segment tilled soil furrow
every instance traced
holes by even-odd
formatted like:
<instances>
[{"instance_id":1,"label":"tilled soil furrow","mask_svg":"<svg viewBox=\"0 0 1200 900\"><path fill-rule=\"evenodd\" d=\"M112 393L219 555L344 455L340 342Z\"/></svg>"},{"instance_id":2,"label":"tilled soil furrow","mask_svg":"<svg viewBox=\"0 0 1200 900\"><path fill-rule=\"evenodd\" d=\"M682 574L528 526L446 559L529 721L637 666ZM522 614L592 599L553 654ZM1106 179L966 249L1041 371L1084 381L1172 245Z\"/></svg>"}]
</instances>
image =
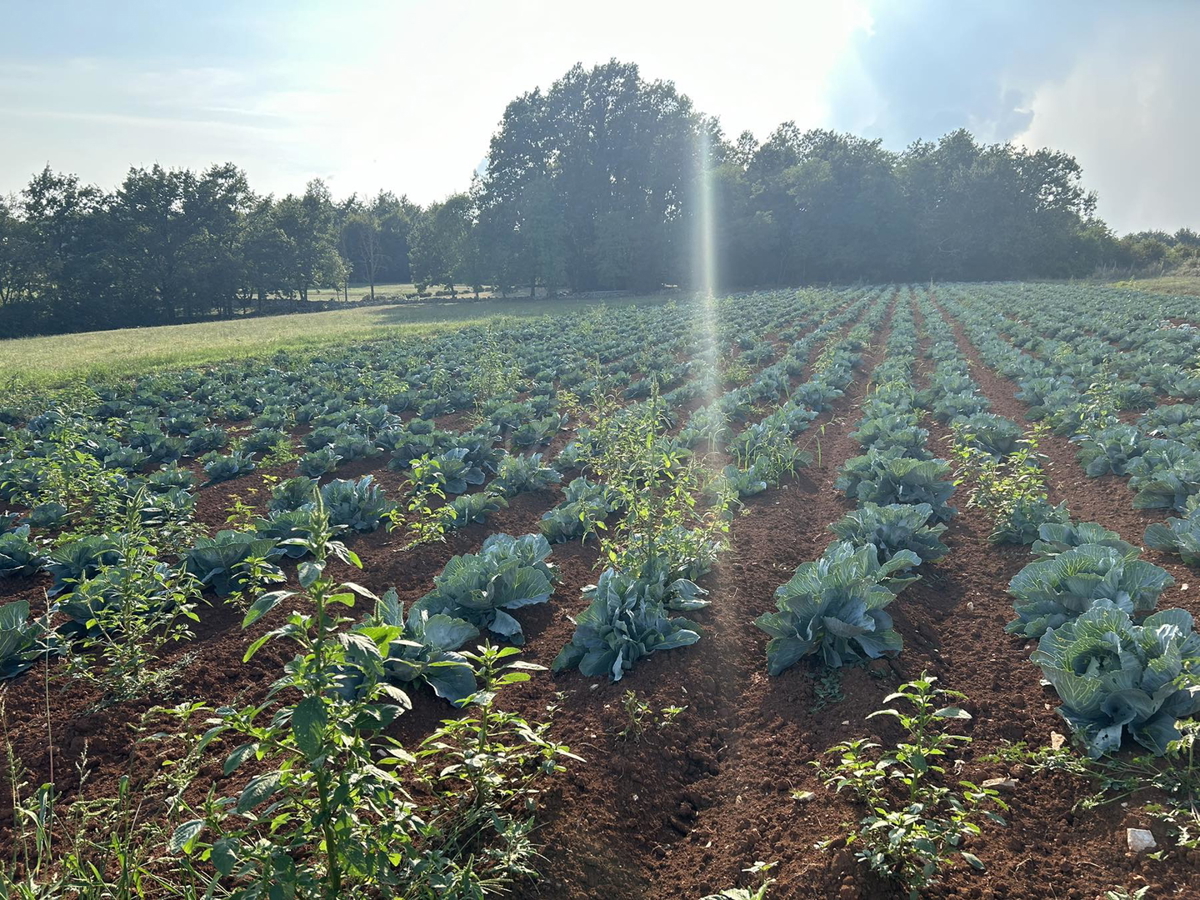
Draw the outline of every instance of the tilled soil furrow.
<instances>
[{"instance_id":1,"label":"tilled soil furrow","mask_svg":"<svg viewBox=\"0 0 1200 900\"><path fill-rule=\"evenodd\" d=\"M782 861L775 893L780 896L816 896L793 891L816 880L827 889L834 889L829 858L815 857L802 849L823 835L816 810L793 799L789 792L813 781L812 761L834 740L815 733L831 724L809 711L814 702L814 681L801 667L776 679L765 674L765 635L753 626L755 616L774 608L773 590L790 577L796 565L815 557L832 538L826 528L854 505L831 488L843 461L858 451L850 436L858 420L858 409L886 341L886 325L848 390L829 415L818 418L800 440L821 434L821 463L802 470L792 482L747 501L747 514L735 520L731 548L712 575L714 598L711 627L693 662L720 686L712 711L718 744L717 771L696 782L681 799L675 816L684 820L686 837L654 849L649 898L699 896L740 882L742 869L759 859L778 858Z\"/></svg>"},{"instance_id":2,"label":"tilled soil furrow","mask_svg":"<svg viewBox=\"0 0 1200 900\"><path fill-rule=\"evenodd\" d=\"M1027 547L989 543L992 521L980 510L966 508L962 488L954 500L960 511L944 536L953 553L933 566L933 572L901 596L924 599L941 640L936 671L948 686L968 693L973 720L967 725L974 741L965 755L968 778L1013 777L1017 786L1003 795L1010 806L1007 828L988 827L983 850L977 852L989 868L982 888L973 888L979 877L959 866L931 896L962 896L1027 897L1043 897L1048 877L1070 876L1070 885L1059 895L1089 900L1111 886L1114 871L1125 874L1130 883L1189 897L1200 885L1196 864L1186 859L1154 860L1124 851L1124 828L1146 826L1145 818L1115 800L1093 808L1080 808L1096 794L1095 784L1057 771L1035 771L1018 763L1007 764L986 757L1012 744L1023 743L1034 749L1050 745L1052 732L1069 737L1070 729L1054 710L1059 700L1052 689L1041 684L1041 671L1028 659L1037 642L1004 633L1004 626L1015 617L1006 584L1031 558ZM1041 447L1049 458L1045 468L1052 501L1066 500L1076 519L1098 522L1119 532L1128 522L1078 469L1070 443L1051 435ZM1024 406L1012 396L1016 387L984 366L956 322L950 318L961 351L972 363L971 373L997 413L1024 423ZM1162 596L1160 608L1178 605L1187 570L1167 565L1182 582ZM927 420L931 443L949 441L949 428ZM912 604L898 604L911 615ZM1079 478L1062 476L1077 469Z\"/></svg>"}]
</instances>

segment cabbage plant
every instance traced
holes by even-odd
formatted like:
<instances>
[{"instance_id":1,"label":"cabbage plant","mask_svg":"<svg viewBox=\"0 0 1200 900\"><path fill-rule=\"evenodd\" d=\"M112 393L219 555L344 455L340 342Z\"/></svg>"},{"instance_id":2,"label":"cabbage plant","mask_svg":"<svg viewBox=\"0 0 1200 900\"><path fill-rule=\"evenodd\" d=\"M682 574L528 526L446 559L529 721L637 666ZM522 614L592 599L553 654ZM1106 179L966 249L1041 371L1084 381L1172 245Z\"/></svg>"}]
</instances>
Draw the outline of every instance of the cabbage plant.
<instances>
[{"instance_id":1,"label":"cabbage plant","mask_svg":"<svg viewBox=\"0 0 1200 900\"><path fill-rule=\"evenodd\" d=\"M843 391L825 382L819 376L798 386L792 396L792 400L796 403L820 413L830 408L835 401L843 395Z\"/></svg>"},{"instance_id":2,"label":"cabbage plant","mask_svg":"<svg viewBox=\"0 0 1200 900\"><path fill-rule=\"evenodd\" d=\"M1200 452L1179 441L1157 439L1148 441L1142 455L1130 463L1127 470L1130 475L1129 488L1137 493L1132 504L1138 509L1172 509L1178 512L1186 512L1190 498L1200 495Z\"/></svg>"},{"instance_id":3,"label":"cabbage plant","mask_svg":"<svg viewBox=\"0 0 1200 900\"><path fill-rule=\"evenodd\" d=\"M486 522L492 513L509 506L505 497L487 489L473 494L465 494L455 498L445 505L451 512L446 521L446 527L451 530L456 530L472 524Z\"/></svg>"},{"instance_id":4,"label":"cabbage plant","mask_svg":"<svg viewBox=\"0 0 1200 900\"><path fill-rule=\"evenodd\" d=\"M456 494L464 493L469 486L482 484L485 479L485 471L469 459L470 447L455 447L433 458L444 480L441 484L441 489L447 493Z\"/></svg>"},{"instance_id":5,"label":"cabbage plant","mask_svg":"<svg viewBox=\"0 0 1200 900\"><path fill-rule=\"evenodd\" d=\"M409 420L405 427L391 430L380 435L377 440L378 445L392 452L392 457L387 466L395 470L403 470L409 468L413 460L426 456L433 456L439 454L452 447L459 434L434 428L432 423L417 419Z\"/></svg>"},{"instance_id":6,"label":"cabbage plant","mask_svg":"<svg viewBox=\"0 0 1200 900\"><path fill-rule=\"evenodd\" d=\"M103 461L104 468L118 470L129 473L137 471L146 465L150 460L150 455L136 448L122 446L105 455Z\"/></svg>"},{"instance_id":7,"label":"cabbage plant","mask_svg":"<svg viewBox=\"0 0 1200 900\"><path fill-rule=\"evenodd\" d=\"M35 501L42 494L47 478L47 470L42 460L28 458L0 460L0 501L6 502L19 501L26 503Z\"/></svg>"},{"instance_id":8,"label":"cabbage plant","mask_svg":"<svg viewBox=\"0 0 1200 900\"><path fill-rule=\"evenodd\" d=\"M315 503L318 481L314 478L300 476L285 480L275 485L271 490L271 494L267 507L270 513L288 512L297 510Z\"/></svg>"},{"instance_id":9,"label":"cabbage plant","mask_svg":"<svg viewBox=\"0 0 1200 900\"><path fill-rule=\"evenodd\" d=\"M330 446L342 460L351 460L369 458L379 455L381 451L372 438L361 432L351 428L342 427L339 431L339 435Z\"/></svg>"},{"instance_id":10,"label":"cabbage plant","mask_svg":"<svg viewBox=\"0 0 1200 900\"><path fill-rule=\"evenodd\" d=\"M1080 444L1078 460L1089 477L1096 477L1110 473L1120 476L1126 475L1131 462L1142 454L1144 446L1141 430L1131 425L1118 424L1086 434L1077 435L1070 440Z\"/></svg>"},{"instance_id":11,"label":"cabbage plant","mask_svg":"<svg viewBox=\"0 0 1200 900\"><path fill-rule=\"evenodd\" d=\"M284 432L275 428L261 428L245 437L240 446L241 451L251 454L267 452L286 439Z\"/></svg>"},{"instance_id":12,"label":"cabbage plant","mask_svg":"<svg viewBox=\"0 0 1200 900\"><path fill-rule=\"evenodd\" d=\"M65 505L56 501L46 501L31 508L26 521L29 525L35 528L49 530L60 528L66 524L70 518L70 512Z\"/></svg>"},{"instance_id":13,"label":"cabbage plant","mask_svg":"<svg viewBox=\"0 0 1200 900\"><path fill-rule=\"evenodd\" d=\"M717 553L716 543L706 539L701 529L693 531L683 528L677 528L660 536L657 552L647 558L636 552L627 550L614 556L615 567L621 571L631 573L644 588L639 588L646 596L667 609L678 611L690 611L708 606L710 601L705 599L706 593L694 581L710 570ZM588 585L582 590L583 598L591 600L598 586ZM632 539L635 544L641 535L634 535Z\"/></svg>"},{"instance_id":14,"label":"cabbage plant","mask_svg":"<svg viewBox=\"0 0 1200 900\"><path fill-rule=\"evenodd\" d=\"M197 428L190 432L185 443L186 453L192 456L196 456L223 448L227 445L229 439L227 431L219 426Z\"/></svg>"},{"instance_id":15,"label":"cabbage plant","mask_svg":"<svg viewBox=\"0 0 1200 900\"><path fill-rule=\"evenodd\" d=\"M1188 445L1180 441L1171 439L1156 438L1146 441L1140 455L1128 463L1127 471L1131 477L1131 487L1136 488L1140 480L1150 479L1158 473L1172 470L1180 466L1188 467L1198 459L1200 455Z\"/></svg>"},{"instance_id":16,"label":"cabbage plant","mask_svg":"<svg viewBox=\"0 0 1200 900\"><path fill-rule=\"evenodd\" d=\"M921 460L903 457L898 450L884 451L871 450L865 455L848 460L834 486L860 502L872 502L882 506L895 503L909 505L928 504L931 511L931 521L947 521L957 513L945 503L956 489L950 477L950 464L942 459Z\"/></svg>"},{"instance_id":17,"label":"cabbage plant","mask_svg":"<svg viewBox=\"0 0 1200 900\"><path fill-rule=\"evenodd\" d=\"M968 388L956 393L948 393L944 395L933 404L932 410L935 417L944 424L960 418L970 417L987 411L990 407L990 402L988 398L977 392L978 388L973 384Z\"/></svg>"},{"instance_id":18,"label":"cabbage plant","mask_svg":"<svg viewBox=\"0 0 1200 900\"><path fill-rule=\"evenodd\" d=\"M759 463L757 462L745 469L740 469L736 464L727 464L719 475L711 481L706 490L706 495L711 499L718 497L722 491L727 490L736 494L738 498L743 499L764 492L769 487L768 482L759 469Z\"/></svg>"},{"instance_id":19,"label":"cabbage plant","mask_svg":"<svg viewBox=\"0 0 1200 900\"><path fill-rule=\"evenodd\" d=\"M1126 734L1156 755L1164 755L1170 742L1180 738L1177 720L1200 711L1200 686L1193 678L1200 673L1200 637L1195 634L1191 615L1180 609L1164 610L1147 617L1140 627L1132 622L1126 610L1104 599L1078 617L1044 633L1032 658L1063 703L1058 709L1092 759L1119 750ZM1193 676L1192 684L1180 687L1179 678L1186 673Z\"/></svg>"},{"instance_id":20,"label":"cabbage plant","mask_svg":"<svg viewBox=\"0 0 1200 900\"><path fill-rule=\"evenodd\" d=\"M272 513L265 519L259 519L254 523L255 534L272 540L279 553L291 559L300 559L310 551L308 545L321 527L321 519L314 505L308 505L297 509L277 511Z\"/></svg>"},{"instance_id":21,"label":"cabbage plant","mask_svg":"<svg viewBox=\"0 0 1200 900\"><path fill-rule=\"evenodd\" d=\"M333 446L326 446L316 450L302 455L297 462L297 471L300 476L315 479L323 475L333 472L342 458Z\"/></svg>"},{"instance_id":22,"label":"cabbage plant","mask_svg":"<svg viewBox=\"0 0 1200 900\"><path fill-rule=\"evenodd\" d=\"M1045 523L1038 528L1039 539L1032 544L1031 551L1034 556L1045 559L1058 556L1070 549L1086 544L1098 545L1112 548L1126 558L1134 559L1140 555L1139 549L1122 540L1118 534L1105 528L1097 523L1089 522L1078 523L1069 522L1065 523Z\"/></svg>"},{"instance_id":23,"label":"cabbage plant","mask_svg":"<svg viewBox=\"0 0 1200 900\"><path fill-rule=\"evenodd\" d=\"M342 433L338 428L328 425L324 425L315 428L304 437L302 442L308 451L316 451L325 447L331 446Z\"/></svg>"},{"instance_id":24,"label":"cabbage plant","mask_svg":"<svg viewBox=\"0 0 1200 900\"><path fill-rule=\"evenodd\" d=\"M119 539L116 535L91 535L63 543L48 554L45 561L45 568L56 578L49 592L49 596L55 596L85 578L96 574L103 567L117 564L122 557Z\"/></svg>"},{"instance_id":25,"label":"cabbage plant","mask_svg":"<svg viewBox=\"0 0 1200 900\"><path fill-rule=\"evenodd\" d=\"M504 534L493 534L485 540L479 553L454 556L434 580L435 589L414 604L414 611L431 615L441 613L466 620L478 628L488 630L518 645L524 644L524 635L520 624L509 612L528 605L547 602L552 593L557 570L547 559L551 552L549 544L542 535L527 535L517 538Z\"/></svg>"},{"instance_id":26,"label":"cabbage plant","mask_svg":"<svg viewBox=\"0 0 1200 900\"><path fill-rule=\"evenodd\" d=\"M935 561L948 554L949 548L939 540L947 525L929 525L933 509L927 502L913 505L893 504L882 506L867 502L829 528L841 540L856 545L871 544L878 550L880 562L888 562L898 551L907 550L916 554L922 563Z\"/></svg>"},{"instance_id":27,"label":"cabbage plant","mask_svg":"<svg viewBox=\"0 0 1200 900\"><path fill-rule=\"evenodd\" d=\"M1047 524L1066 524L1070 522L1070 513L1065 501L1057 505L1051 504L1045 496L1021 496L998 511L993 530L989 537L991 543L1005 543L1023 545L1030 545L1038 540L1040 528Z\"/></svg>"},{"instance_id":28,"label":"cabbage plant","mask_svg":"<svg viewBox=\"0 0 1200 900\"><path fill-rule=\"evenodd\" d=\"M1200 414L1200 409L1190 404L1166 404L1150 409L1139 418L1138 424L1145 432L1157 436L1176 426L1186 423ZM1163 374L1162 387L1168 388L1172 378L1178 374L1174 369L1168 369Z\"/></svg>"},{"instance_id":29,"label":"cabbage plant","mask_svg":"<svg viewBox=\"0 0 1200 900\"><path fill-rule=\"evenodd\" d=\"M491 430L485 425L463 434L451 433L454 440L453 446L467 451L463 458L465 462L480 469L486 473L494 473L506 453L503 449L494 445L500 441L500 432Z\"/></svg>"},{"instance_id":30,"label":"cabbage plant","mask_svg":"<svg viewBox=\"0 0 1200 900\"><path fill-rule=\"evenodd\" d=\"M536 453L529 455L505 455L499 462L496 475L491 486L509 497L520 493L548 489L551 485L561 482L562 476L557 470L542 464L543 454Z\"/></svg>"},{"instance_id":31,"label":"cabbage plant","mask_svg":"<svg viewBox=\"0 0 1200 900\"><path fill-rule=\"evenodd\" d=\"M793 437L807 430L811 421L819 415L816 411L797 404L792 400L780 406L775 412L763 418L762 422L770 427L784 426Z\"/></svg>"},{"instance_id":32,"label":"cabbage plant","mask_svg":"<svg viewBox=\"0 0 1200 900\"><path fill-rule=\"evenodd\" d=\"M348 528L360 532L374 531L396 510L396 504L386 499L372 476L367 475L357 480L334 480L320 488L320 499L332 526Z\"/></svg>"},{"instance_id":33,"label":"cabbage plant","mask_svg":"<svg viewBox=\"0 0 1200 900\"><path fill-rule=\"evenodd\" d=\"M275 539L270 537L261 537L253 532L222 530L213 537L199 537L195 545L184 554L184 568L204 585L210 587L220 596L227 596L246 588L251 560L268 560L280 554Z\"/></svg>"},{"instance_id":34,"label":"cabbage plant","mask_svg":"<svg viewBox=\"0 0 1200 900\"><path fill-rule=\"evenodd\" d=\"M190 471L173 464L153 472L145 478L143 484L149 490L156 493L165 493L177 489L189 490L195 486L196 480Z\"/></svg>"},{"instance_id":35,"label":"cabbage plant","mask_svg":"<svg viewBox=\"0 0 1200 900\"><path fill-rule=\"evenodd\" d=\"M364 639L373 643L382 659L383 679L401 689L422 682L430 686L435 694L460 707L476 690L474 670L466 658L457 652L466 641L479 635L478 629L469 622L440 613L431 615L414 607L405 618L404 609L393 587L380 599L373 615L350 631L356 638L346 642L348 661L366 664L366 654L357 639ZM350 664L338 674L336 690L344 697L354 697L365 682L364 665Z\"/></svg>"},{"instance_id":36,"label":"cabbage plant","mask_svg":"<svg viewBox=\"0 0 1200 900\"><path fill-rule=\"evenodd\" d=\"M564 501L543 515L540 528L544 536L552 542L565 542L577 537L586 539L606 517L618 507L619 502L613 491L603 484L596 484L582 477L572 480L564 490Z\"/></svg>"},{"instance_id":37,"label":"cabbage plant","mask_svg":"<svg viewBox=\"0 0 1200 900\"><path fill-rule=\"evenodd\" d=\"M1012 578L1007 591L1013 596L1017 618L1006 626L1006 631L1038 638L1049 629L1058 627L1102 601L1109 601L1130 615L1146 612L1154 608L1162 591L1175 582L1166 570L1145 561L1131 559L1109 546L1085 544L1070 549L1054 557L1031 562Z\"/></svg>"},{"instance_id":38,"label":"cabbage plant","mask_svg":"<svg viewBox=\"0 0 1200 900\"><path fill-rule=\"evenodd\" d=\"M1195 505L1185 519L1168 518L1165 523L1156 523L1149 526L1145 532L1144 539L1147 546L1154 549L1179 555L1185 564L1192 566L1200 566L1200 505Z\"/></svg>"},{"instance_id":39,"label":"cabbage plant","mask_svg":"<svg viewBox=\"0 0 1200 900\"><path fill-rule=\"evenodd\" d=\"M685 618L668 616L665 607L655 596L660 586L609 567L602 573L596 585L587 589L592 598L590 605L574 620L576 627L572 640L559 652L552 665L555 672L576 668L586 677L606 676L617 682L640 660L655 652L687 646L699 640L700 635L696 625Z\"/></svg>"},{"instance_id":40,"label":"cabbage plant","mask_svg":"<svg viewBox=\"0 0 1200 900\"><path fill-rule=\"evenodd\" d=\"M1130 480L1129 487L1137 492L1133 502L1134 509L1168 509L1185 513L1190 501L1200 495L1200 452L1195 454L1162 468L1154 469L1146 474L1136 474Z\"/></svg>"},{"instance_id":41,"label":"cabbage plant","mask_svg":"<svg viewBox=\"0 0 1200 900\"><path fill-rule=\"evenodd\" d=\"M791 580L780 586L775 593L777 610L758 617L754 624L772 637L767 646L768 672L776 676L806 656L819 655L824 664L833 668L860 661L898 653L902 647L902 637L892 629L892 619L885 610L902 588L920 576L894 577L896 573L920 564L920 558L910 550L899 550L886 563L880 563L877 550L871 543L857 547L847 542L835 542L817 560L800 564Z\"/></svg>"},{"instance_id":42,"label":"cabbage plant","mask_svg":"<svg viewBox=\"0 0 1200 900\"><path fill-rule=\"evenodd\" d=\"M761 422L748 426L730 442L729 451L743 467L755 466L769 483L777 483L786 474L793 474L796 469L812 464L812 455L795 446L792 433L786 424L779 422L772 424Z\"/></svg>"},{"instance_id":43,"label":"cabbage plant","mask_svg":"<svg viewBox=\"0 0 1200 900\"><path fill-rule=\"evenodd\" d=\"M918 448L923 447L928 437L928 431L918 427L918 414L909 412L864 418L856 431L849 436L865 448L877 447L886 448L905 447Z\"/></svg>"},{"instance_id":44,"label":"cabbage plant","mask_svg":"<svg viewBox=\"0 0 1200 900\"><path fill-rule=\"evenodd\" d=\"M678 436L681 443L691 449L704 442L712 450L724 445L732 435L728 425L728 417L722 409L714 403L696 409L692 414Z\"/></svg>"},{"instance_id":45,"label":"cabbage plant","mask_svg":"<svg viewBox=\"0 0 1200 900\"><path fill-rule=\"evenodd\" d=\"M234 479L255 471L256 465L252 457L239 450L227 456L214 452L202 458L203 468L210 484Z\"/></svg>"},{"instance_id":46,"label":"cabbage plant","mask_svg":"<svg viewBox=\"0 0 1200 900\"><path fill-rule=\"evenodd\" d=\"M40 570L43 564L42 554L36 544L29 539L30 529L29 525L23 525L8 532L0 535L0 578L20 577L34 574Z\"/></svg>"},{"instance_id":47,"label":"cabbage plant","mask_svg":"<svg viewBox=\"0 0 1200 900\"><path fill-rule=\"evenodd\" d=\"M954 431L961 435L964 442L995 458L1003 458L1014 452L1020 445L1024 437L1024 433L1020 426L1011 420L999 415L982 412L954 421Z\"/></svg>"},{"instance_id":48,"label":"cabbage plant","mask_svg":"<svg viewBox=\"0 0 1200 900\"><path fill-rule=\"evenodd\" d=\"M526 447L549 444L562 426L563 422L558 415L552 414L548 416L521 424L513 430L511 437L512 442L515 447Z\"/></svg>"},{"instance_id":49,"label":"cabbage plant","mask_svg":"<svg viewBox=\"0 0 1200 900\"><path fill-rule=\"evenodd\" d=\"M30 618L30 606L28 601L21 600L0 606L0 681L11 679L28 669L40 658L58 650L58 643L44 621Z\"/></svg>"}]
</instances>

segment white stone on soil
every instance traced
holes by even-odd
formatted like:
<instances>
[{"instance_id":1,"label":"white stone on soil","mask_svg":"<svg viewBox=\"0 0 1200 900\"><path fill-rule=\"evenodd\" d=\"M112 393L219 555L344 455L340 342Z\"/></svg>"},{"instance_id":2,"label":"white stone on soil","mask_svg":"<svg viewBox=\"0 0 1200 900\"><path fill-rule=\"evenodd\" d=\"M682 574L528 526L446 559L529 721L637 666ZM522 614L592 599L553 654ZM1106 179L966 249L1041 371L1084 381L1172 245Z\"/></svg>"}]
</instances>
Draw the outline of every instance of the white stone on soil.
<instances>
[{"instance_id":1,"label":"white stone on soil","mask_svg":"<svg viewBox=\"0 0 1200 900\"><path fill-rule=\"evenodd\" d=\"M1153 849L1157 846L1153 835L1149 830L1134 828L1126 828L1127 843L1130 850L1137 853Z\"/></svg>"}]
</instances>

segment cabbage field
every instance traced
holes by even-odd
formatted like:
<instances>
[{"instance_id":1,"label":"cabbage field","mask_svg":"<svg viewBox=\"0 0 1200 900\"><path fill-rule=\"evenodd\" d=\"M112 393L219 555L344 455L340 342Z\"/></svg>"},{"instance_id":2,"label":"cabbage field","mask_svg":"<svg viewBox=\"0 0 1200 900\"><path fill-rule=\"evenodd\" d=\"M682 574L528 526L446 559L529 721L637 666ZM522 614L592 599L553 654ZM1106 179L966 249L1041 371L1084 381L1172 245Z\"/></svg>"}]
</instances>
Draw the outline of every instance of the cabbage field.
<instances>
[{"instance_id":1,"label":"cabbage field","mask_svg":"<svg viewBox=\"0 0 1200 900\"><path fill-rule=\"evenodd\" d=\"M492 321L446 332L106 381L0 402L0 717L5 753L0 822L0 885L10 897L815 898L1200 897L1200 635L1200 301L1087 284L994 283L785 290Z\"/></svg>"}]
</instances>

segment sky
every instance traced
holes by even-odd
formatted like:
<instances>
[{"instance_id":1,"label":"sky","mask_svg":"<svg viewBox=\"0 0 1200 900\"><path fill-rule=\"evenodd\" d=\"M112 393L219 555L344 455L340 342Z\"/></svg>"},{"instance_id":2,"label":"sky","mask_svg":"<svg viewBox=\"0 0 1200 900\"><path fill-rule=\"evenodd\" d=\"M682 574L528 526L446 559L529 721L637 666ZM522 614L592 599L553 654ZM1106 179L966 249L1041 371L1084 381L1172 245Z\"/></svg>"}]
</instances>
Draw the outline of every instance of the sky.
<instances>
[{"instance_id":1,"label":"sky","mask_svg":"<svg viewBox=\"0 0 1200 900\"><path fill-rule=\"evenodd\" d=\"M794 0L717 3L710 0L555 0L326 0L208 0L201 4L154 0L0 0L4 48L0 56L0 194L17 191L46 164L111 190L131 166L205 167L213 162L235 161L259 192L300 192L309 178L324 177L336 197L389 190L425 204L467 187L508 102L524 91L548 86L577 62L592 65L612 58L639 63L644 78L672 80L702 111L718 117L730 138L748 129L762 139L783 120L877 137L893 150L965 126L983 140L1053 147L1077 156L1088 187L1099 192L1099 213L1118 232L1200 226L1200 179L1193 164L1200 141L1200 67L1193 63L1200 22L1198 0Z\"/></svg>"}]
</instances>

